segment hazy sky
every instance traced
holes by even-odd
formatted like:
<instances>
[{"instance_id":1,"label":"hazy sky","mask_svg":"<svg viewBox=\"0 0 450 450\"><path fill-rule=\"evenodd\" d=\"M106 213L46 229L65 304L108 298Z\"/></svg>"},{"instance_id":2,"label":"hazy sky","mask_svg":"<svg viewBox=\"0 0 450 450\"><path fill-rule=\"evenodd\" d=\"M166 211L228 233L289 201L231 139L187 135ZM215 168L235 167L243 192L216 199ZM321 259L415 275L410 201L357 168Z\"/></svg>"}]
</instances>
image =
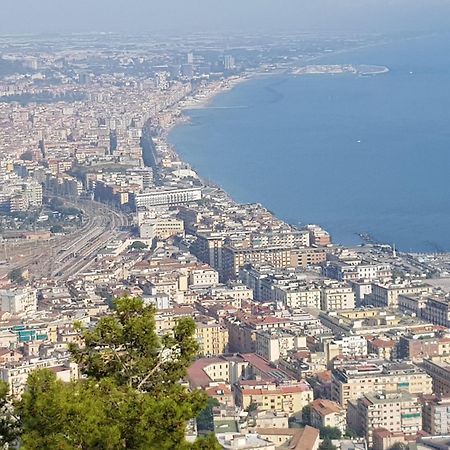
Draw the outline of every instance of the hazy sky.
<instances>
[{"instance_id":1,"label":"hazy sky","mask_svg":"<svg viewBox=\"0 0 450 450\"><path fill-rule=\"evenodd\" d=\"M289 30L306 31L317 30L348 31L396 31L411 30L450 29L450 0L158 0L0 0L0 33L112 31L129 32L147 32L165 30L171 31L250 30Z\"/></svg>"}]
</instances>

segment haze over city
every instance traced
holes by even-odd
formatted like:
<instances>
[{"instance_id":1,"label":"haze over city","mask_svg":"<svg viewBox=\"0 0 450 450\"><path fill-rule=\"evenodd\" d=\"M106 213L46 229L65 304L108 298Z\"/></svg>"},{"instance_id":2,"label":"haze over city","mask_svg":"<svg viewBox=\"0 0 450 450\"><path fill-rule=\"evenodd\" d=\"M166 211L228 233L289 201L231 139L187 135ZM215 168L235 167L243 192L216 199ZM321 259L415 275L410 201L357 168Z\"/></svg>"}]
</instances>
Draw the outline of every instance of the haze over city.
<instances>
[{"instance_id":1,"label":"haze over city","mask_svg":"<svg viewBox=\"0 0 450 450\"><path fill-rule=\"evenodd\" d=\"M183 32L222 31L296 31L362 31L377 32L413 30L423 30L434 31L448 27L448 17L450 13L450 4L448 0L287 0L279 2L272 0L234 0L220 1L200 0L159 2L152 0L80 0L74 1L42 0L38 1L28 0L11 1L3 0L0 21L0 30L4 33L37 33L111 31L122 32L147 32L160 31Z\"/></svg>"}]
</instances>

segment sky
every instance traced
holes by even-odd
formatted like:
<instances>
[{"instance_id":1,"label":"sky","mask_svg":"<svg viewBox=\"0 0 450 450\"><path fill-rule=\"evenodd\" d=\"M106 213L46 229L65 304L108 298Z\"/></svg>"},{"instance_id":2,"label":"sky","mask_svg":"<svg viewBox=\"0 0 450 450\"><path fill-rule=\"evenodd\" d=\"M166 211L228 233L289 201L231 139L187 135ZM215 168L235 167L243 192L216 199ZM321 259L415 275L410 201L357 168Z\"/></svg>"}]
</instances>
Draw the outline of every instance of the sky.
<instances>
[{"instance_id":1,"label":"sky","mask_svg":"<svg viewBox=\"0 0 450 450\"><path fill-rule=\"evenodd\" d=\"M109 31L126 32L151 32L168 31L172 32L231 31L349 31L390 32L416 30L450 29L450 0L157 0L0 0L0 34Z\"/></svg>"}]
</instances>

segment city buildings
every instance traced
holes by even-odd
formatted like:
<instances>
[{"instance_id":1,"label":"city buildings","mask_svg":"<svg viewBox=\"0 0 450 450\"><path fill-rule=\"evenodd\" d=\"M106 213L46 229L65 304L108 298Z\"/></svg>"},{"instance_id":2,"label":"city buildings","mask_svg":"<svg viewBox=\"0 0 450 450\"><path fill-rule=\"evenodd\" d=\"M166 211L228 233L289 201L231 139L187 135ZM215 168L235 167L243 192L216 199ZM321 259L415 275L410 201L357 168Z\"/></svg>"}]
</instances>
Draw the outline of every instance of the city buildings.
<instances>
[{"instance_id":1,"label":"city buildings","mask_svg":"<svg viewBox=\"0 0 450 450\"><path fill-rule=\"evenodd\" d=\"M348 409L348 418L349 426L356 432L366 438L369 445L373 445L373 430L381 428L388 430L390 432L401 432L407 435L416 436L418 432L422 430L422 408L416 397L406 392L388 392L380 391L380 393L369 394L365 394L354 402L350 403Z\"/></svg>"},{"instance_id":2,"label":"city buildings","mask_svg":"<svg viewBox=\"0 0 450 450\"><path fill-rule=\"evenodd\" d=\"M305 383L282 384L278 385L265 382L248 380L250 381L241 381L237 384L235 393L236 397L236 404L240 406L244 409L248 408L252 403L264 410L273 410L285 412L291 415L299 414L304 406L310 403L313 399L311 387Z\"/></svg>"},{"instance_id":3,"label":"city buildings","mask_svg":"<svg viewBox=\"0 0 450 450\"><path fill-rule=\"evenodd\" d=\"M287 66L260 50L257 64L241 74L241 67L251 64L231 48L221 48L212 56L196 47L197 36L187 42L139 43L114 49L95 47L95 56L78 41L73 49L49 50L24 57L24 69L45 71L47 77L33 82L33 74L0 79L0 96L50 94L49 103L0 101L0 362L0 377L9 383L12 395L22 395L30 372L46 366L65 382L80 377L67 352L68 345L81 339L74 323L80 322L89 328L110 311L114 297L139 297L155 308L156 331L163 337L182 319L193 318L199 353L182 382L219 401L220 416L215 409L215 430L224 449L249 444L252 448L318 450L320 427L336 427L343 432L350 425L364 437L334 443L346 449L387 448L396 442L423 440L418 434L448 434L450 385L449 292L444 289L449 261L445 255L405 255L390 247L376 244L349 249L332 243L331 235L318 225L294 226L282 221L260 204L239 204L181 160L167 141L168 130L182 118L182 109L197 106L260 69L260 63L286 70ZM289 428L305 406L310 406L312 427ZM12 45L9 52L29 52Z\"/></svg>"},{"instance_id":4,"label":"city buildings","mask_svg":"<svg viewBox=\"0 0 450 450\"><path fill-rule=\"evenodd\" d=\"M349 401L355 401L365 394L381 392L381 391L392 392L405 391L411 394L431 394L434 390L432 383L432 377L423 370L411 363L406 362L398 363L394 362L374 363L369 360L354 363L347 366L337 368L333 370L332 376L331 399L346 408Z\"/></svg>"},{"instance_id":5,"label":"city buildings","mask_svg":"<svg viewBox=\"0 0 450 450\"><path fill-rule=\"evenodd\" d=\"M344 434L347 428L346 411L343 407L332 401L325 399L317 399L312 402L310 406L311 408L311 425L316 428L320 429L324 427L330 427L337 428Z\"/></svg>"},{"instance_id":6,"label":"city buildings","mask_svg":"<svg viewBox=\"0 0 450 450\"><path fill-rule=\"evenodd\" d=\"M37 308L37 293L35 289L27 288L22 289L18 288L14 288L16 289L0 290L1 311L8 312L12 314L30 314L36 312Z\"/></svg>"}]
</instances>

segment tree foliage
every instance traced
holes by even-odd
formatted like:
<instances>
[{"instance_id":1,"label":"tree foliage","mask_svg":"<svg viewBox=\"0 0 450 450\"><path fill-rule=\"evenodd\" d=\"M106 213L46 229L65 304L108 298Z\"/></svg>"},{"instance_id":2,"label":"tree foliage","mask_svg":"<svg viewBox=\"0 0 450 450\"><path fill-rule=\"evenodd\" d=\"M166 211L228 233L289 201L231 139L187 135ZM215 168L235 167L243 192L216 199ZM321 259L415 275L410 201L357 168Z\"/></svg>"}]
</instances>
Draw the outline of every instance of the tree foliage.
<instances>
[{"instance_id":1,"label":"tree foliage","mask_svg":"<svg viewBox=\"0 0 450 450\"><path fill-rule=\"evenodd\" d=\"M305 425L311 425L311 406L309 405L305 405L302 410L302 416L301 414L302 422Z\"/></svg>"},{"instance_id":2,"label":"tree foliage","mask_svg":"<svg viewBox=\"0 0 450 450\"><path fill-rule=\"evenodd\" d=\"M337 447L333 445L332 441L328 438L327 438L323 440L319 446L319 450L337 450Z\"/></svg>"},{"instance_id":3,"label":"tree foliage","mask_svg":"<svg viewBox=\"0 0 450 450\"><path fill-rule=\"evenodd\" d=\"M65 232L64 231L64 227L58 224L54 224L50 229L50 232L54 234L61 233Z\"/></svg>"},{"instance_id":4,"label":"tree foliage","mask_svg":"<svg viewBox=\"0 0 450 450\"><path fill-rule=\"evenodd\" d=\"M189 392L180 382L198 349L194 335L195 325L191 318L181 319L171 333L160 338L155 332L154 307L144 306L142 300L134 298L122 298L116 301L114 314L101 319L93 329L82 330L84 345L80 347L73 344L71 351L85 378L69 383L58 381L53 373L47 370L34 371L29 377L27 390L15 408L21 424L21 450L119 449L154 450L214 450L220 448L214 436L209 436L189 444L185 439L186 424L204 409L207 403L206 395L200 391Z\"/></svg>"},{"instance_id":5,"label":"tree foliage","mask_svg":"<svg viewBox=\"0 0 450 450\"><path fill-rule=\"evenodd\" d=\"M9 387L7 383L0 381L0 447L5 448L8 444L17 440L21 430L19 419L15 416L12 405L12 400L9 395Z\"/></svg>"},{"instance_id":6,"label":"tree foliage","mask_svg":"<svg viewBox=\"0 0 450 450\"><path fill-rule=\"evenodd\" d=\"M408 450L409 447L408 444L400 442L398 442L394 444L388 449L391 450Z\"/></svg>"},{"instance_id":7,"label":"tree foliage","mask_svg":"<svg viewBox=\"0 0 450 450\"><path fill-rule=\"evenodd\" d=\"M212 432L214 431L213 408L219 406L219 401L214 398L209 398L206 406L197 417L197 427L198 431L203 431Z\"/></svg>"},{"instance_id":8,"label":"tree foliage","mask_svg":"<svg viewBox=\"0 0 450 450\"><path fill-rule=\"evenodd\" d=\"M137 250L139 251L144 250L148 248L148 245L141 241L134 241L129 247L130 250Z\"/></svg>"},{"instance_id":9,"label":"tree foliage","mask_svg":"<svg viewBox=\"0 0 450 450\"><path fill-rule=\"evenodd\" d=\"M24 276L24 272L22 268L16 268L9 272L8 277L11 281L12 282L18 284L23 284L27 281L26 280Z\"/></svg>"},{"instance_id":10,"label":"tree foliage","mask_svg":"<svg viewBox=\"0 0 450 450\"><path fill-rule=\"evenodd\" d=\"M320 437L323 439L327 439L334 440L341 439L342 435L342 433L340 429L336 427L325 426L320 429Z\"/></svg>"}]
</instances>

